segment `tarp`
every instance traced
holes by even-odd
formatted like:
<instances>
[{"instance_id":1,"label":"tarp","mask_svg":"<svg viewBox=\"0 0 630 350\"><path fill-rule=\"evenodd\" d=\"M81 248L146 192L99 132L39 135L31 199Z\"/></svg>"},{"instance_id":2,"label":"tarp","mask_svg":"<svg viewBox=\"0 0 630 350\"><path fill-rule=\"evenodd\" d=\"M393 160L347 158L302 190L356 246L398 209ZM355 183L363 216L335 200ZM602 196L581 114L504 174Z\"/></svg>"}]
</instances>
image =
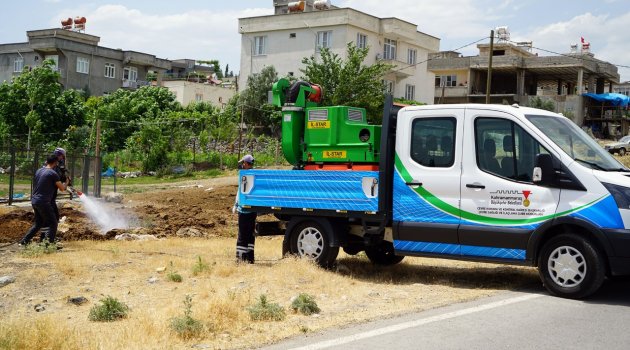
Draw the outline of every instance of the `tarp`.
<instances>
[{"instance_id":1,"label":"tarp","mask_svg":"<svg viewBox=\"0 0 630 350\"><path fill-rule=\"evenodd\" d=\"M610 93L598 94L590 93L586 93L582 95L588 97L589 97L597 101L610 103L610 105L615 106L628 107L630 101L630 97L622 94L616 93Z\"/></svg>"}]
</instances>

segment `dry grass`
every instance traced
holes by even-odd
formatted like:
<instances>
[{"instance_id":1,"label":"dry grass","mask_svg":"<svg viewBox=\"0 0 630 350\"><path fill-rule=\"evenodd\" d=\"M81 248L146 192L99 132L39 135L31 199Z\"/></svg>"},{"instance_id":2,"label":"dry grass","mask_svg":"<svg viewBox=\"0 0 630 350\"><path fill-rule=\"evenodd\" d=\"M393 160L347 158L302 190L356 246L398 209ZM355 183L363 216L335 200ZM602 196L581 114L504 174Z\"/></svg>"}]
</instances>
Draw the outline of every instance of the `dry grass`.
<instances>
[{"instance_id":1,"label":"dry grass","mask_svg":"<svg viewBox=\"0 0 630 350\"><path fill-rule=\"evenodd\" d=\"M455 261L409 258L398 266L386 268L373 266L362 256L341 256L337 270L324 270L307 261L279 257L281 242L279 238L257 240L256 265L234 264L234 239L215 238L211 240L175 239L141 242L69 242L61 253L26 259L15 253L0 265L0 274L14 274L18 281L1 289L0 349L171 349L188 348L196 344L207 344L212 348L246 348L276 341L296 334L407 312L427 309L490 295L501 289L510 289L537 282L537 275L534 269ZM285 321L251 321L247 309L263 294L289 311L292 298L301 293L311 294L321 309L319 316L307 316L288 312ZM200 338L188 341L180 339L170 328L170 320L183 314L182 303L187 294L193 296L192 315L203 323L204 330ZM129 318L104 324L88 321L89 309L109 294L130 307ZM181 283L168 282L166 275L171 261L183 278ZM80 307L68 304L67 297L85 296L90 302ZM210 269L195 273L194 267L199 263L199 256ZM45 304L46 310L37 314L33 309L35 303ZM165 272L156 272L159 267L168 267ZM152 277L158 278L154 284L147 281Z\"/></svg>"}]
</instances>

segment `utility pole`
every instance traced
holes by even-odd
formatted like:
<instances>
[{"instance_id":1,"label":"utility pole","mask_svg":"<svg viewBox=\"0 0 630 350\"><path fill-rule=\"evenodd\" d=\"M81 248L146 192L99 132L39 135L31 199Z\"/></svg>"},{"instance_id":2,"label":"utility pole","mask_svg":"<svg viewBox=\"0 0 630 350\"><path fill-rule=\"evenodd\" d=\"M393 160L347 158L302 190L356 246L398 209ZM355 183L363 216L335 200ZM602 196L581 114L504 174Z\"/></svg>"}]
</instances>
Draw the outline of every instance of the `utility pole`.
<instances>
[{"instance_id":1,"label":"utility pole","mask_svg":"<svg viewBox=\"0 0 630 350\"><path fill-rule=\"evenodd\" d=\"M494 30L491 30L490 35L490 45L488 69L487 78L486 100L486 104L490 103L491 84L492 74L492 68L493 52L494 34Z\"/></svg>"}]
</instances>

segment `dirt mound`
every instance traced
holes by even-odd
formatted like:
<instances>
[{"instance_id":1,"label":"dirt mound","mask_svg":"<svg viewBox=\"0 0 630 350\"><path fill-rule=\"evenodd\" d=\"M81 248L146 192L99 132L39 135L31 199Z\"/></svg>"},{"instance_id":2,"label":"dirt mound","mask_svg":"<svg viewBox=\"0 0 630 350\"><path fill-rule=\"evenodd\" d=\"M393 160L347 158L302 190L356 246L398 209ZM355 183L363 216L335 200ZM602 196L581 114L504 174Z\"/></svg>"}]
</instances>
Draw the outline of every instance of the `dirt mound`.
<instances>
[{"instance_id":1,"label":"dirt mound","mask_svg":"<svg viewBox=\"0 0 630 350\"><path fill-rule=\"evenodd\" d=\"M141 227L144 233L159 237L178 236L191 236L191 232L197 237L235 237L237 230L237 215L232 213L237 185L219 185L215 187L206 187L198 185L190 185L158 190L154 188L126 195L123 203L113 208L117 215L127 216L132 226L129 230ZM112 239L118 231L101 235L98 228L86 215L79 200L59 203L61 216L66 216L65 223L60 223L58 235L62 240L97 240ZM10 212L0 215L0 242L14 242L20 239L33 223L33 211L29 208L13 208Z\"/></svg>"},{"instance_id":2,"label":"dirt mound","mask_svg":"<svg viewBox=\"0 0 630 350\"><path fill-rule=\"evenodd\" d=\"M103 238L84 213L71 207L62 207L60 210L61 217L66 217L65 223L60 224L57 236L63 240L72 240L101 239ZM34 213L30 209L19 208L0 216L0 242L4 243L15 242L21 239L34 222ZM37 239L39 234L34 237Z\"/></svg>"},{"instance_id":3,"label":"dirt mound","mask_svg":"<svg viewBox=\"0 0 630 350\"><path fill-rule=\"evenodd\" d=\"M237 187L233 186L228 186L216 188L208 188L193 186L188 187L141 193L130 195L125 200L128 206L133 210L144 227L148 228L152 234L160 236L174 236L181 229L194 228L200 231L205 237L216 236L232 237L236 234L237 216L231 212Z\"/></svg>"}]
</instances>

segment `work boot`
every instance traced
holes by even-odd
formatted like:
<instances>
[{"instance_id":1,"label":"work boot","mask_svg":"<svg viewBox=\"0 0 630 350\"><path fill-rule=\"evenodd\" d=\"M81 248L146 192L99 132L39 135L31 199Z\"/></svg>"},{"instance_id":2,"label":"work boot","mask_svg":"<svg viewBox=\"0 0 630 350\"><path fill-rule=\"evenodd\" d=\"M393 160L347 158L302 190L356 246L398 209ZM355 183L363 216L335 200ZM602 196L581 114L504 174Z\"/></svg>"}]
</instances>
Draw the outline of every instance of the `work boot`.
<instances>
[{"instance_id":1,"label":"work boot","mask_svg":"<svg viewBox=\"0 0 630 350\"><path fill-rule=\"evenodd\" d=\"M246 261L251 264L254 264L255 259L254 258L254 251L252 250L246 254Z\"/></svg>"}]
</instances>

